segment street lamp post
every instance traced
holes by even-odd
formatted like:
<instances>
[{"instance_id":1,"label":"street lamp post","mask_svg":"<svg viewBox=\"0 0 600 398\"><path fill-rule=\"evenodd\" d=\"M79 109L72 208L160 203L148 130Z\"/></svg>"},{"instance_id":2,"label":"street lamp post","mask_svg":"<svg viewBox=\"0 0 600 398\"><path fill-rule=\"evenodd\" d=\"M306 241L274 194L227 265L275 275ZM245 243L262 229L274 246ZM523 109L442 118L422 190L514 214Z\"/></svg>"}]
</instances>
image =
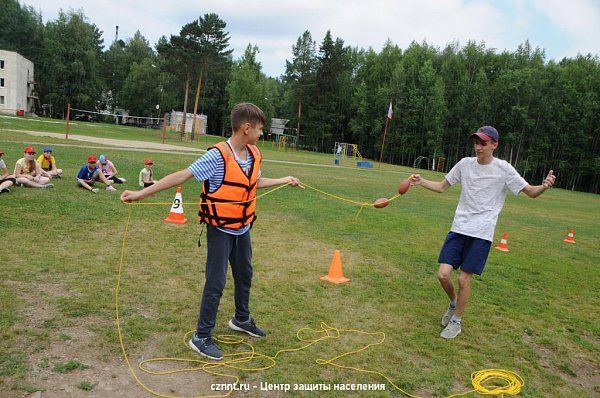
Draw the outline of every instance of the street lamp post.
<instances>
[{"instance_id":1,"label":"street lamp post","mask_svg":"<svg viewBox=\"0 0 600 398\"><path fill-rule=\"evenodd\" d=\"M159 102L156 106L157 114L157 119L161 118L160 117L160 104L162 103L163 99L163 77L161 73L160 75L160 71L159 69L160 79L161 79L160 86L160 97ZM158 69L158 68L155 64L151 64L152 67Z\"/></svg>"}]
</instances>

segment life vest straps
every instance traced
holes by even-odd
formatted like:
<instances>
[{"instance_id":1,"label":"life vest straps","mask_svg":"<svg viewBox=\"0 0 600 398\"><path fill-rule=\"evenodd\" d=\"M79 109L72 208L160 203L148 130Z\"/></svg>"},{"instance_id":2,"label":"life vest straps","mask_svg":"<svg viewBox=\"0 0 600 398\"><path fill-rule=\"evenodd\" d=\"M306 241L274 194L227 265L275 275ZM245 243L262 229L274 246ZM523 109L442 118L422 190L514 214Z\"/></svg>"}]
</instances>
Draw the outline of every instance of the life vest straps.
<instances>
[{"instance_id":1,"label":"life vest straps","mask_svg":"<svg viewBox=\"0 0 600 398\"><path fill-rule=\"evenodd\" d=\"M207 219L209 219L216 220L219 224L236 223L240 222L240 219L236 217L221 217L211 214L207 214L202 216ZM244 217L244 222L253 217L255 213L252 213Z\"/></svg>"},{"instance_id":2,"label":"life vest straps","mask_svg":"<svg viewBox=\"0 0 600 398\"><path fill-rule=\"evenodd\" d=\"M249 190L253 187L247 184L234 182L223 180L222 184L221 185L233 186L237 187L246 188L244 189Z\"/></svg>"},{"instance_id":3,"label":"life vest straps","mask_svg":"<svg viewBox=\"0 0 600 398\"><path fill-rule=\"evenodd\" d=\"M201 199L202 203L212 202L219 203L229 203L233 205L245 206L245 207L249 206L252 201L246 200L248 201L233 200L222 198L214 197L210 195L201 194Z\"/></svg>"}]
</instances>

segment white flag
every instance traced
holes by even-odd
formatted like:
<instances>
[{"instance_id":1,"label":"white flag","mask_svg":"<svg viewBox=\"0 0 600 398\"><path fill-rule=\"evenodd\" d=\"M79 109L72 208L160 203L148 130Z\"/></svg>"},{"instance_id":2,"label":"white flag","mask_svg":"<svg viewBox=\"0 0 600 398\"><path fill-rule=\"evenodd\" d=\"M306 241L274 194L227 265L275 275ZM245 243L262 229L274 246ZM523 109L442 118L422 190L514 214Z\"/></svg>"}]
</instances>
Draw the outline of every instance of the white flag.
<instances>
[{"instance_id":1,"label":"white flag","mask_svg":"<svg viewBox=\"0 0 600 398\"><path fill-rule=\"evenodd\" d=\"M392 119L393 115L392 103L390 101L390 103L387 115L388 119Z\"/></svg>"}]
</instances>

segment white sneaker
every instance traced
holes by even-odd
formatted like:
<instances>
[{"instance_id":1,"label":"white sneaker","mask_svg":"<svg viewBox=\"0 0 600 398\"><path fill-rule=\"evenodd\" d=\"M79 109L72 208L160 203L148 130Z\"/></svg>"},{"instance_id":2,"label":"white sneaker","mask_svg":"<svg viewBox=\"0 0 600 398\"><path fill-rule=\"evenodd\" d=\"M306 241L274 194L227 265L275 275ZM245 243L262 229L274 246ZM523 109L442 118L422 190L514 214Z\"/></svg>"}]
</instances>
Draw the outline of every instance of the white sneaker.
<instances>
[{"instance_id":1,"label":"white sneaker","mask_svg":"<svg viewBox=\"0 0 600 398\"><path fill-rule=\"evenodd\" d=\"M458 336L461 332L461 326L460 322L458 322L451 320L446 327L442 331L440 335L443 338L448 339L452 339Z\"/></svg>"},{"instance_id":2,"label":"white sneaker","mask_svg":"<svg viewBox=\"0 0 600 398\"><path fill-rule=\"evenodd\" d=\"M124 183L128 181L124 178L121 178L119 177L123 184Z\"/></svg>"},{"instance_id":3,"label":"white sneaker","mask_svg":"<svg viewBox=\"0 0 600 398\"><path fill-rule=\"evenodd\" d=\"M90 191L93 193L98 193L99 191L99 189L98 188L94 188Z\"/></svg>"},{"instance_id":4,"label":"white sneaker","mask_svg":"<svg viewBox=\"0 0 600 398\"><path fill-rule=\"evenodd\" d=\"M456 308L456 307L449 306L447 310L443 316L441 320L441 325L442 327L446 327L449 323L451 319L455 312Z\"/></svg>"},{"instance_id":5,"label":"white sneaker","mask_svg":"<svg viewBox=\"0 0 600 398\"><path fill-rule=\"evenodd\" d=\"M113 192L118 190L111 185L107 186L106 189L108 191L110 191Z\"/></svg>"}]
</instances>

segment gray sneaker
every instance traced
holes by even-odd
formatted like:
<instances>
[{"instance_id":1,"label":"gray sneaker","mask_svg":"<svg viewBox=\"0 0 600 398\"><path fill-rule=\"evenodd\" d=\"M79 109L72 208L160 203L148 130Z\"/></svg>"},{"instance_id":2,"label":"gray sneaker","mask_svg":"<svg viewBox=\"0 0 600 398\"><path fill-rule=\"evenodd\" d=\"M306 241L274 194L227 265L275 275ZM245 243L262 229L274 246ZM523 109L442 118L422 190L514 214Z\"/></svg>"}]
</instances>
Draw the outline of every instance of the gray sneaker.
<instances>
[{"instance_id":1,"label":"gray sneaker","mask_svg":"<svg viewBox=\"0 0 600 398\"><path fill-rule=\"evenodd\" d=\"M221 360L223 357L222 352L215 342L210 336L205 338L199 338L196 333L194 333L188 344L191 349L195 351L201 355L213 360Z\"/></svg>"},{"instance_id":2,"label":"gray sneaker","mask_svg":"<svg viewBox=\"0 0 600 398\"><path fill-rule=\"evenodd\" d=\"M461 326L460 322L452 321L450 321L447 326L443 329L440 335L440 337L447 339L452 339L458 336L461 332Z\"/></svg>"},{"instance_id":3,"label":"gray sneaker","mask_svg":"<svg viewBox=\"0 0 600 398\"><path fill-rule=\"evenodd\" d=\"M47 188L45 189L52 188L55 186L51 183L48 183L44 185L43 184L42 188Z\"/></svg>"},{"instance_id":4,"label":"gray sneaker","mask_svg":"<svg viewBox=\"0 0 600 398\"><path fill-rule=\"evenodd\" d=\"M93 193L98 193L99 191L99 189L97 188L92 188L91 191Z\"/></svg>"},{"instance_id":5,"label":"gray sneaker","mask_svg":"<svg viewBox=\"0 0 600 398\"><path fill-rule=\"evenodd\" d=\"M454 314L456 309L456 307L449 306L447 310L443 316L441 320L441 325L442 327L446 327L450 321L450 320Z\"/></svg>"}]
</instances>

